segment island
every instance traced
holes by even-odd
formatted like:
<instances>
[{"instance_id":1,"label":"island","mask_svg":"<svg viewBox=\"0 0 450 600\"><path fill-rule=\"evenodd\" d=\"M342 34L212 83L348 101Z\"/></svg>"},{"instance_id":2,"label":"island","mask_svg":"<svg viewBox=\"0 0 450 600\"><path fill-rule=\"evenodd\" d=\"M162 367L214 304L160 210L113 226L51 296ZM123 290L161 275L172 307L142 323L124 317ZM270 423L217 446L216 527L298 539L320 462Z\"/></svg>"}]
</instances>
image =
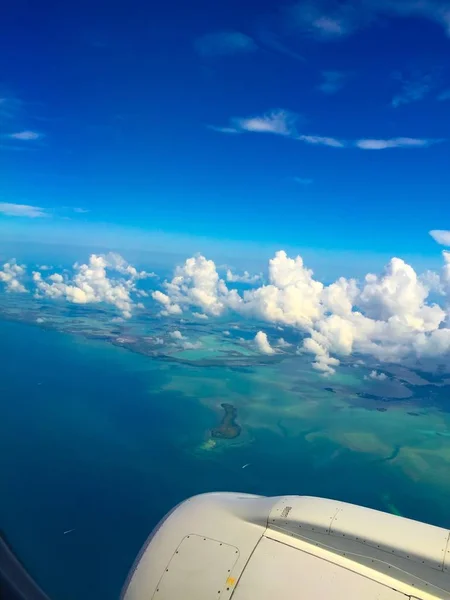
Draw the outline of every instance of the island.
<instances>
[{"instance_id":1,"label":"island","mask_svg":"<svg viewBox=\"0 0 450 600\"><path fill-rule=\"evenodd\" d=\"M237 416L237 410L232 404L226 403L222 403L221 406L225 412L222 418L221 422L219 426L211 430L211 435L213 438L230 439L236 438L240 435L241 431L241 427L237 424L236 420Z\"/></svg>"}]
</instances>

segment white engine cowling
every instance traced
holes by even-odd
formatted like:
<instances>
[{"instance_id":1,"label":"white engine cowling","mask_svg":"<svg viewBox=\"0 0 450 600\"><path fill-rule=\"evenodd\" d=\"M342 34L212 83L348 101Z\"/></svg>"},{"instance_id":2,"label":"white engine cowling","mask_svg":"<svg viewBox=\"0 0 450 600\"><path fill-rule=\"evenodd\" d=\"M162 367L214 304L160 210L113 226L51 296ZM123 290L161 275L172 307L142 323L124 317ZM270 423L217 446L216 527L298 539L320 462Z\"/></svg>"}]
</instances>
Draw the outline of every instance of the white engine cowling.
<instances>
[{"instance_id":1,"label":"white engine cowling","mask_svg":"<svg viewBox=\"0 0 450 600\"><path fill-rule=\"evenodd\" d=\"M233 493L214 493L193 497L174 508L154 530L137 557L123 589L121 600L229 600L282 600L298 599L315 600L329 598L351 600L399 600L407 598L434 599L450 599L450 531L389 514L336 501L310 497L288 496L271 498Z\"/></svg>"}]
</instances>

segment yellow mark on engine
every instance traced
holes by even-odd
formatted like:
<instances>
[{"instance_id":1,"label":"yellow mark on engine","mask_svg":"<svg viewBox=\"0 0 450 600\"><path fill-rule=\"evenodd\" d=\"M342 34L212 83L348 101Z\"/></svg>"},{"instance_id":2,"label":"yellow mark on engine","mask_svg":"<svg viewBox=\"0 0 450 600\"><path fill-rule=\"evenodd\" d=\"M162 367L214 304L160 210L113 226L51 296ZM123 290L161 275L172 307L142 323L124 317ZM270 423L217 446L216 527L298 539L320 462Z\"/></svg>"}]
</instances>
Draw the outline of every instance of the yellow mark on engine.
<instances>
[{"instance_id":1,"label":"yellow mark on engine","mask_svg":"<svg viewBox=\"0 0 450 600\"><path fill-rule=\"evenodd\" d=\"M230 586L234 586L235 582L236 584L236 579L232 577L229 577L226 582L227 585Z\"/></svg>"}]
</instances>

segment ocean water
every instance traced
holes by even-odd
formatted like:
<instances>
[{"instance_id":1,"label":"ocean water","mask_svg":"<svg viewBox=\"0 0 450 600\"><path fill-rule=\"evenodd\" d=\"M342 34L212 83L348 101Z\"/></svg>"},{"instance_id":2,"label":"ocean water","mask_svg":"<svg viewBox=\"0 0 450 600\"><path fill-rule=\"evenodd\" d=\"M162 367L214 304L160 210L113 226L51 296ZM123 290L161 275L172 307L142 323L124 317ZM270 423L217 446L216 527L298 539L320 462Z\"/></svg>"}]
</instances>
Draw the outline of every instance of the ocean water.
<instances>
[{"instance_id":1,"label":"ocean water","mask_svg":"<svg viewBox=\"0 0 450 600\"><path fill-rule=\"evenodd\" d=\"M411 418L404 410L385 413L347 404L345 393L355 376L344 372L335 394L323 391L323 381L306 369L303 373L287 361L281 366L250 369L202 368L157 361L111 345L24 324L0 321L0 527L30 572L54 600L117 599L131 563L153 526L174 504L196 493L223 490L265 494L303 494L330 497L395 512L448 527L450 440L446 421L439 410ZM231 400L237 407L243 434L235 440L212 442L209 433L221 418L220 402Z\"/></svg>"}]
</instances>

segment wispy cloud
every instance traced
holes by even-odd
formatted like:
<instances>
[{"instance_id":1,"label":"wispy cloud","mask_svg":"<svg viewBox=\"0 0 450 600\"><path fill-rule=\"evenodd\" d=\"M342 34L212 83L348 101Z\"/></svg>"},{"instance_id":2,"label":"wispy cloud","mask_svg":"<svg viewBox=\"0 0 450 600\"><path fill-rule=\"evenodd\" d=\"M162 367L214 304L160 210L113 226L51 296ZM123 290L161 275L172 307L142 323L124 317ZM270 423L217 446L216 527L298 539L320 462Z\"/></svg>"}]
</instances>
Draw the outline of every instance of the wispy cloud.
<instances>
[{"instance_id":1,"label":"wispy cloud","mask_svg":"<svg viewBox=\"0 0 450 600\"><path fill-rule=\"evenodd\" d=\"M91 210L79 207L72 208L73 212L81 214L89 213L90 211Z\"/></svg>"},{"instance_id":2,"label":"wispy cloud","mask_svg":"<svg viewBox=\"0 0 450 600\"><path fill-rule=\"evenodd\" d=\"M300 62L305 62L305 57L289 47L281 40L279 35L271 31L268 25L260 26L258 33L258 39L262 46Z\"/></svg>"},{"instance_id":3,"label":"wispy cloud","mask_svg":"<svg viewBox=\"0 0 450 600\"><path fill-rule=\"evenodd\" d=\"M446 33L450 36L450 5L448 1L442 0L361 0L357 2L332 0L312 0L298 2L288 9L286 17L290 27L294 24L298 30L319 40L326 41L334 40L348 36L379 19L393 16L400 17L415 17L427 19L443 27Z\"/></svg>"},{"instance_id":4,"label":"wispy cloud","mask_svg":"<svg viewBox=\"0 0 450 600\"><path fill-rule=\"evenodd\" d=\"M35 218L48 217L49 213L44 208L30 205L17 204L11 203L0 203L0 213L7 216L20 217Z\"/></svg>"},{"instance_id":5,"label":"wispy cloud","mask_svg":"<svg viewBox=\"0 0 450 600\"><path fill-rule=\"evenodd\" d=\"M5 95L0 97L0 119L7 120L15 118L22 107L23 103L22 101L14 97Z\"/></svg>"},{"instance_id":6,"label":"wispy cloud","mask_svg":"<svg viewBox=\"0 0 450 600\"><path fill-rule=\"evenodd\" d=\"M344 141L338 139L333 137L313 135L302 135L298 137L298 139L308 144L317 145L322 145L337 148L344 148L346 144Z\"/></svg>"},{"instance_id":7,"label":"wispy cloud","mask_svg":"<svg viewBox=\"0 0 450 600\"><path fill-rule=\"evenodd\" d=\"M298 116L286 110L276 110L266 114L261 117L252 117L240 119L232 119L237 128L242 130L252 132L271 133L281 135L289 136L293 134L295 130L295 124L298 119Z\"/></svg>"},{"instance_id":8,"label":"wispy cloud","mask_svg":"<svg viewBox=\"0 0 450 600\"><path fill-rule=\"evenodd\" d=\"M365 150L380 150L392 148L415 148L426 147L437 143L442 140L402 137L386 139L361 139L355 142L356 147Z\"/></svg>"},{"instance_id":9,"label":"wispy cloud","mask_svg":"<svg viewBox=\"0 0 450 600\"><path fill-rule=\"evenodd\" d=\"M326 94L332 94L336 93L343 88L344 85L347 78L347 74L343 72L339 71L322 71L321 73L322 81L318 88L321 91Z\"/></svg>"},{"instance_id":10,"label":"wispy cloud","mask_svg":"<svg viewBox=\"0 0 450 600\"><path fill-rule=\"evenodd\" d=\"M450 89L447 89L442 92L437 96L437 100L440 101L445 101L450 100Z\"/></svg>"},{"instance_id":11,"label":"wispy cloud","mask_svg":"<svg viewBox=\"0 0 450 600\"><path fill-rule=\"evenodd\" d=\"M450 246L450 230L433 230L429 232L429 233L434 240L439 244L446 246Z\"/></svg>"},{"instance_id":12,"label":"wispy cloud","mask_svg":"<svg viewBox=\"0 0 450 600\"><path fill-rule=\"evenodd\" d=\"M408 104L422 100L432 89L435 77L430 73L424 75L416 74L409 78L405 78L401 73L394 74L394 78L399 80L401 83L401 89L399 93L394 96L391 103L394 108L397 108L402 105Z\"/></svg>"},{"instance_id":13,"label":"wispy cloud","mask_svg":"<svg viewBox=\"0 0 450 600\"><path fill-rule=\"evenodd\" d=\"M210 129L221 133L234 134L247 132L256 133L269 133L279 135L300 141L310 145L321 146L326 146L334 148L358 148L364 150L380 150L392 148L423 148L444 141L440 139L401 137L385 139L371 138L364 138L356 140L349 140L328 136L304 134L298 134L297 127L300 117L294 113L279 109L267 113L263 115L244 118L234 118L230 120L230 125L222 127L208 125Z\"/></svg>"},{"instance_id":14,"label":"wispy cloud","mask_svg":"<svg viewBox=\"0 0 450 600\"><path fill-rule=\"evenodd\" d=\"M243 131L231 126L223 126L225 127L211 125L207 125L208 129L210 129L217 132L229 134L238 134L243 132Z\"/></svg>"},{"instance_id":15,"label":"wispy cloud","mask_svg":"<svg viewBox=\"0 0 450 600\"><path fill-rule=\"evenodd\" d=\"M293 26L307 35L323 41L334 40L350 34L360 26L364 15L364 11L354 5L350 6L350 3L340 2L329 0L311 0L306 2L302 1L295 4L288 9L287 18L291 27Z\"/></svg>"},{"instance_id":16,"label":"wispy cloud","mask_svg":"<svg viewBox=\"0 0 450 600\"><path fill-rule=\"evenodd\" d=\"M232 55L255 52L258 48L253 39L247 35L237 31L222 31L203 35L194 41L195 50L202 56L207 57L212 57Z\"/></svg>"},{"instance_id":17,"label":"wispy cloud","mask_svg":"<svg viewBox=\"0 0 450 600\"><path fill-rule=\"evenodd\" d=\"M43 137L43 134L33 131L27 130L22 131L4 135L8 138L14 140L27 141L32 141L40 139Z\"/></svg>"},{"instance_id":18,"label":"wispy cloud","mask_svg":"<svg viewBox=\"0 0 450 600\"><path fill-rule=\"evenodd\" d=\"M256 116L241 118L234 117L230 121L230 125L222 127L208 125L209 128L222 133L240 133L245 132L268 133L286 136L293 136L295 133L295 126L300 117L296 114L286 110L273 110L261 116Z\"/></svg>"},{"instance_id":19,"label":"wispy cloud","mask_svg":"<svg viewBox=\"0 0 450 600\"><path fill-rule=\"evenodd\" d=\"M293 180L297 183L301 185L306 186L310 185L313 183L313 179L308 178L294 177L293 176Z\"/></svg>"}]
</instances>

